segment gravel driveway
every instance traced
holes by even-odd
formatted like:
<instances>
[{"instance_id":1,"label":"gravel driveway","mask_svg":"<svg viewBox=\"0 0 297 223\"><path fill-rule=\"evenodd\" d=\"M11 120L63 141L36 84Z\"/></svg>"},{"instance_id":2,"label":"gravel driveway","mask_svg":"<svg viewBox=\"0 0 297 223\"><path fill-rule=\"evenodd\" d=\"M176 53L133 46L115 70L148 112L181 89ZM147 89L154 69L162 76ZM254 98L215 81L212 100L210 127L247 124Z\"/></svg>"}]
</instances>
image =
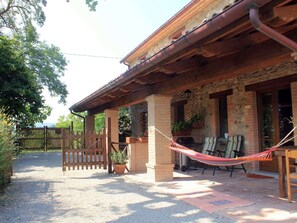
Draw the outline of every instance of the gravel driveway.
<instances>
[{"instance_id":1,"label":"gravel driveway","mask_svg":"<svg viewBox=\"0 0 297 223\"><path fill-rule=\"evenodd\" d=\"M20 222L89 222L118 222L141 223L145 222L160 223L168 222L172 223L177 222L235 222L217 214L209 214L171 196L158 192L155 188L145 184L135 183L126 176L108 175L105 171L99 170L90 170L70 171L63 175L60 165L61 161L61 153L51 153L34 153L21 156L14 163L14 175L11 183L6 190L4 195L0 196L0 223L7 222L11 223Z\"/></svg>"}]
</instances>

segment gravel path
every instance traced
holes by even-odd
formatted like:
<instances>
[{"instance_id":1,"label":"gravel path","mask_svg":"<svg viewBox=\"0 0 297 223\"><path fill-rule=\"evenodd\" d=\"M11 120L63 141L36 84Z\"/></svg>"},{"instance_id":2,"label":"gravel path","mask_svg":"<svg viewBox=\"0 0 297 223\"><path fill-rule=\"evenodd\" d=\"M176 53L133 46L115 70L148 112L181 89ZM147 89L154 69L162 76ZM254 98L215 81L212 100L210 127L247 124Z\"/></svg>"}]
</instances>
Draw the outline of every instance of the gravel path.
<instances>
[{"instance_id":1,"label":"gravel path","mask_svg":"<svg viewBox=\"0 0 297 223\"><path fill-rule=\"evenodd\" d=\"M141 223L150 222L154 223L195 222L235 222L217 214L209 214L171 196L158 192L155 188L145 184L136 183L125 176L109 175L105 172L101 170L95 170L71 171L63 175L60 165L61 161L61 153L35 153L24 155L14 161L14 175L11 183L6 190L4 195L0 196L0 222L14 223L25 222L67 222L71 223L80 222L94 222L98 223L105 222L118 222Z\"/></svg>"}]
</instances>

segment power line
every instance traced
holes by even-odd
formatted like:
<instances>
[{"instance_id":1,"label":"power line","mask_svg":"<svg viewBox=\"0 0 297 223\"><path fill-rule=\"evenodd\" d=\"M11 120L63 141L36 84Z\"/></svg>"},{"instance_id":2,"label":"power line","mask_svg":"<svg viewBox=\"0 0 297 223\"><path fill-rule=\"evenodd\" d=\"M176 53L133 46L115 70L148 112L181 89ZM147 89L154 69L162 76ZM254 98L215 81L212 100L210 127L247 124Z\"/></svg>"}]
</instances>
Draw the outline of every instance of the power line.
<instances>
[{"instance_id":1,"label":"power line","mask_svg":"<svg viewBox=\"0 0 297 223\"><path fill-rule=\"evenodd\" d=\"M82 54L68 53L64 53L62 54L73 56L89 57L101 58L108 59L123 59L119 57L106 56L92 55Z\"/></svg>"}]
</instances>

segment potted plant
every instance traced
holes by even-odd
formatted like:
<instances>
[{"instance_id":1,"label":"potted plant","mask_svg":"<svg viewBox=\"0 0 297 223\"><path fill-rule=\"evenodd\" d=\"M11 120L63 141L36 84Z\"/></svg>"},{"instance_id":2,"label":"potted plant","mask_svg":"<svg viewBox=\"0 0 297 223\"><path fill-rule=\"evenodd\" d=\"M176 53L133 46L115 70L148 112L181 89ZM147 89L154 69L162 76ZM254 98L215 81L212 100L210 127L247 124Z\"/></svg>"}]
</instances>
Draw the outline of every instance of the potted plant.
<instances>
[{"instance_id":1,"label":"potted plant","mask_svg":"<svg viewBox=\"0 0 297 223\"><path fill-rule=\"evenodd\" d=\"M117 174L123 174L125 172L126 166L126 165L128 158L127 153L126 155L125 151L116 151L111 153L110 157L113 163L114 168L114 172Z\"/></svg>"},{"instance_id":2,"label":"potted plant","mask_svg":"<svg viewBox=\"0 0 297 223\"><path fill-rule=\"evenodd\" d=\"M192 128L197 129L199 129L203 127L203 115L201 113L197 113L195 114L191 117L190 121Z\"/></svg>"},{"instance_id":3,"label":"potted plant","mask_svg":"<svg viewBox=\"0 0 297 223\"><path fill-rule=\"evenodd\" d=\"M178 136L183 135L190 135L191 131L191 123L187 121L178 121L180 122L176 122L172 124L172 135Z\"/></svg>"}]
</instances>

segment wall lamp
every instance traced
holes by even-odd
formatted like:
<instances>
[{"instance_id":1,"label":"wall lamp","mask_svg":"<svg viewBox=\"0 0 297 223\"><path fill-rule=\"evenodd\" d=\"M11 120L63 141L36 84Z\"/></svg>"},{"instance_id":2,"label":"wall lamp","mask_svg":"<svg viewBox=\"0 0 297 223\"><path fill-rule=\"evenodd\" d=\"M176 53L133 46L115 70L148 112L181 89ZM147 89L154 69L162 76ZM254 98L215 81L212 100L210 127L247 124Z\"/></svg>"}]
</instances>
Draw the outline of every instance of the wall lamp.
<instances>
[{"instance_id":1,"label":"wall lamp","mask_svg":"<svg viewBox=\"0 0 297 223\"><path fill-rule=\"evenodd\" d=\"M184 95L185 95L187 101L191 96L192 94L192 91L188 89L184 91Z\"/></svg>"}]
</instances>

